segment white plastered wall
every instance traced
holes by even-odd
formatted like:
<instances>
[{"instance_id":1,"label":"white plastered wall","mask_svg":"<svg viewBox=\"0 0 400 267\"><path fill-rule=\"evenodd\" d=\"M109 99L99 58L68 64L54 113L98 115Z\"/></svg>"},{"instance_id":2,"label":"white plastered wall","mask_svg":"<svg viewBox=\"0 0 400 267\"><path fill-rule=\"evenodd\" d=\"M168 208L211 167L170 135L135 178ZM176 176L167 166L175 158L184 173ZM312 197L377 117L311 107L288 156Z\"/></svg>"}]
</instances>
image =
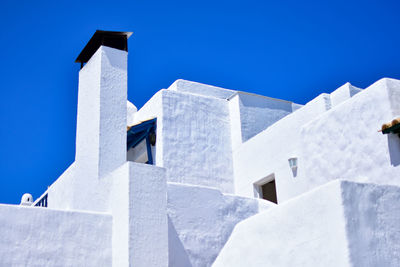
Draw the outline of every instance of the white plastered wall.
<instances>
[{"instance_id":1,"label":"white plastered wall","mask_svg":"<svg viewBox=\"0 0 400 267\"><path fill-rule=\"evenodd\" d=\"M362 91L362 89L356 87L351 85L350 83L347 83L343 85L330 94L331 102L332 107L336 106L341 103L345 101L353 96L358 93Z\"/></svg>"},{"instance_id":2,"label":"white plastered wall","mask_svg":"<svg viewBox=\"0 0 400 267\"><path fill-rule=\"evenodd\" d=\"M0 205L0 223L1 227L0 250L0 266L7 266L107 266L111 266L112 262L112 247L111 243L112 229L112 217L107 214L94 213L71 211L61 211L48 208L15 206L11 205Z\"/></svg>"},{"instance_id":3,"label":"white plastered wall","mask_svg":"<svg viewBox=\"0 0 400 267\"><path fill-rule=\"evenodd\" d=\"M400 262L399 250L400 236L398 229L398 221L400 217L400 187L369 184L360 184L346 181L336 180L302 195L241 222L235 228L230 238L218 257L213 266L289 266L333 266L353 267L360 266L366 267L385 266L390 267L398 266Z\"/></svg>"},{"instance_id":4,"label":"white plastered wall","mask_svg":"<svg viewBox=\"0 0 400 267\"><path fill-rule=\"evenodd\" d=\"M356 181L398 185L400 181L392 178L397 176L400 170L398 166L400 162L400 139L394 135L382 135L378 131L383 123L388 122L400 115L400 82L392 79L382 79L361 92L339 103L338 97L332 109L329 95L322 95L312 101L302 108L284 118L247 142L234 152L235 184L236 192L242 195L251 195L254 182L271 174L275 174L279 202L295 196L334 179L343 178ZM298 168L294 173L290 168L288 162L289 157L298 157ZM351 90L348 84L338 89L341 94L344 89ZM314 114L306 111L313 110Z\"/></svg>"},{"instance_id":5,"label":"white plastered wall","mask_svg":"<svg viewBox=\"0 0 400 267\"><path fill-rule=\"evenodd\" d=\"M367 184L348 182L345 181L341 183L342 195L342 199L346 221L346 230L348 243L348 247L350 251L350 261L353 267L359 266L372 267L378 266L393 267L400 266L400 233L399 229L400 211L400 188L397 186L387 186L372 184Z\"/></svg>"},{"instance_id":6,"label":"white plastered wall","mask_svg":"<svg viewBox=\"0 0 400 267\"><path fill-rule=\"evenodd\" d=\"M155 164L167 169L168 181L217 187L225 192L233 192L232 157L228 101L221 99L172 90L163 89L154 95L135 115L135 123L157 117L157 122L155 154Z\"/></svg>"},{"instance_id":7,"label":"white plastered wall","mask_svg":"<svg viewBox=\"0 0 400 267\"><path fill-rule=\"evenodd\" d=\"M265 210L276 205L266 201L249 198L239 197L233 195L223 194L218 189L199 186L193 186L174 183L168 183L168 204L169 266L180 267L203 267L210 266L215 259L229 237L235 225L239 222L257 213L261 210Z\"/></svg>"},{"instance_id":8,"label":"white plastered wall","mask_svg":"<svg viewBox=\"0 0 400 267\"><path fill-rule=\"evenodd\" d=\"M273 124L265 130L239 146L233 152L233 156L235 179L235 193L241 195L250 197L254 197L254 191L253 184L258 181L275 173L277 188L278 203L286 198L285 193L281 187L286 188L282 181L282 176L293 178L293 175L289 166L288 159L296 154L298 149L300 136L299 128L304 124L323 113L330 108L330 100L328 94L322 94L304 106Z\"/></svg>"},{"instance_id":9,"label":"white plastered wall","mask_svg":"<svg viewBox=\"0 0 400 267\"><path fill-rule=\"evenodd\" d=\"M230 125L228 103L226 100L200 96L168 90L163 90L163 127L162 131L163 145L163 166L167 169L168 177L168 181L175 182L208 186L219 188L223 192L233 192L232 152L231 148Z\"/></svg>"},{"instance_id":10,"label":"white plastered wall","mask_svg":"<svg viewBox=\"0 0 400 267\"><path fill-rule=\"evenodd\" d=\"M192 94L221 99L227 99L231 96L236 93L236 91L219 87L214 86L186 80L178 79L167 89L170 90L189 93Z\"/></svg>"},{"instance_id":11,"label":"white plastered wall","mask_svg":"<svg viewBox=\"0 0 400 267\"><path fill-rule=\"evenodd\" d=\"M238 92L239 110L240 115L241 133L242 142L246 142L246 141L267 128L277 121L281 119L292 112L292 102L262 96L243 92Z\"/></svg>"},{"instance_id":12,"label":"white plastered wall","mask_svg":"<svg viewBox=\"0 0 400 267\"><path fill-rule=\"evenodd\" d=\"M293 111L293 103L252 94L244 93L203 84L182 80L177 80L166 90L161 90L148 101L135 115L135 123L157 117L157 136L155 164L166 168L168 173L168 181L173 182L215 187L225 192L233 192L232 153L232 148L235 148L245 140L266 128L289 113Z\"/></svg>"},{"instance_id":13,"label":"white plastered wall","mask_svg":"<svg viewBox=\"0 0 400 267\"><path fill-rule=\"evenodd\" d=\"M345 223L341 200L340 183L335 183L306 194L277 206L241 222L236 226L230 238L219 255L213 266L228 266L233 267L238 266L277 266L281 267L298 266L308 266L345 267L349 266L348 252L346 240Z\"/></svg>"},{"instance_id":14,"label":"white plastered wall","mask_svg":"<svg viewBox=\"0 0 400 267\"><path fill-rule=\"evenodd\" d=\"M157 266L161 267L168 266L168 233L167 210L167 188L166 169L150 165L129 162L129 243L129 266L140 267Z\"/></svg>"},{"instance_id":15,"label":"white plastered wall","mask_svg":"<svg viewBox=\"0 0 400 267\"><path fill-rule=\"evenodd\" d=\"M379 184L385 184L400 185L400 180L395 178L400 175L400 138L395 134L384 135L378 131L383 123L389 122L400 115L400 80L382 79L349 100L339 105L316 120L302 127L301 132L299 172L299 177L296 189L303 191L331 180L341 178L362 182L371 182ZM291 195L297 193L293 191Z\"/></svg>"},{"instance_id":16,"label":"white plastered wall","mask_svg":"<svg viewBox=\"0 0 400 267\"><path fill-rule=\"evenodd\" d=\"M165 169L150 165L130 162L126 162L114 171L91 185L91 188L86 188L85 205L86 209L106 212L112 216L112 236L113 258L113 266L148 266L166 266L168 259L168 228L166 211L167 211L166 205L167 199L166 190L166 176ZM50 192L51 188L49 190L49 207L63 205L62 197L57 197L58 190ZM62 186L58 189L62 192ZM78 175L75 177L82 177ZM64 208L70 208L66 206Z\"/></svg>"}]
</instances>

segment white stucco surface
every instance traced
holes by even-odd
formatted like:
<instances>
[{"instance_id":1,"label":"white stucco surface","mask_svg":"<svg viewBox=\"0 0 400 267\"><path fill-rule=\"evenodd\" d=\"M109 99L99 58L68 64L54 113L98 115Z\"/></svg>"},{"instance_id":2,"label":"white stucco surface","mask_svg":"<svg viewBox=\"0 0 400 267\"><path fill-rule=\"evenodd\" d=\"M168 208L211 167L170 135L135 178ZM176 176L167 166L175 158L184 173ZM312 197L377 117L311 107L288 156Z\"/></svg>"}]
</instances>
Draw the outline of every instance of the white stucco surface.
<instances>
[{"instance_id":1,"label":"white stucco surface","mask_svg":"<svg viewBox=\"0 0 400 267\"><path fill-rule=\"evenodd\" d=\"M218 98L223 99L227 99L231 96L236 93L236 91L210 85L179 79L178 79L167 89L176 91L185 92L192 94L210 97Z\"/></svg>"},{"instance_id":2,"label":"white stucco surface","mask_svg":"<svg viewBox=\"0 0 400 267\"><path fill-rule=\"evenodd\" d=\"M114 171L107 177L104 179L112 181L110 188L109 198L106 209L111 213L113 219L112 230L112 236L113 258L112 266L129 266L130 258L129 250L130 234L129 222L130 214L129 201L130 203L129 184L130 184L129 177L130 168L129 163L126 163ZM103 198L108 199L108 195L103 195Z\"/></svg>"},{"instance_id":3,"label":"white stucco surface","mask_svg":"<svg viewBox=\"0 0 400 267\"><path fill-rule=\"evenodd\" d=\"M346 230L348 238L348 245L350 252L350 261L353 266L363 266L367 267L382 266L393 267L400 266L400 233L399 229L400 213L400 187L371 184L354 183L345 181L341 183L342 193L342 199L346 221Z\"/></svg>"},{"instance_id":4,"label":"white stucco surface","mask_svg":"<svg viewBox=\"0 0 400 267\"><path fill-rule=\"evenodd\" d=\"M0 227L1 231L0 246L0 266L99 266L111 266L111 255L112 251L111 240L111 236L112 216L105 214L65 211L34 207L27 207L8 205L0 205Z\"/></svg>"},{"instance_id":5,"label":"white stucco surface","mask_svg":"<svg viewBox=\"0 0 400 267\"><path fill-rule=\"evenodd\" d=\"M399 153L400 139L395 135L383 135L378 131L383 123L387 122L400 115L399 105L400 101L400 81L387 79L382 79L343 103L339 107L328 112L316 120L304 126L301 130L300 156L302 161L299 166L299 182L297 188L303 191L331 180L341 178L357 181L384 184L400 185L400 181L392 178L400 175L400 157Z\"/></svg>"},{"instance_id":6,"label":"white stucco surface","mask_svg":"<svg viewBox=\"0 0 400 267\"><path fill-rule=\"evenodd\" d=\"M228 104L230 116L231 137L231 141L232 151L234 151L241 145L243 141L242 136L242 129L240 115L239 95L235 93L229 100L229 104Z\"/></svg>"},{"instance_id":7,"label":"white stucco surface","mask_svg":"<svg viewBox=\"0 0 400 267\"><path fill-rule=\"evenodd\" d=\"M79 191L81 195L79 199L84 202L79 206L85 209L106 212L112 215L112 222L113 266L162 266L168 262L168 239L166 207L167 196L166 191L166 176L165 169L150 165L130 162L126 162L114 171L96 182L92 182L90 187ZM57 183L49 188L49 207L63 206L62 198L56 197L62 192ZM72 169L68 172L76 172L74 177L84 179L79 170ZM61 187L66 184L62 182Z\"/></svg>"},{"instance_id":8,"label":"white stucco surface","mask_svg":"<svg viewBox=\"0 0 400 267\"><path fill-rule=\"evenodd\" d=\"M292 102L266 97L258 95L241 92L238 92L239 102L239 107L241 128L242 142L244 142L270 126L274 123L287 115L292 112Z\"/></svg>"},{"instance_id":9,"label":"white stucco surface","mask_svg":"<svg viewBox=\"0 0 400 267\"><path fill-rule=\"evenodd\" d=\"M275 205L266 201L259 202L257 199L253 199L222 194L218 189L197 186L193 186L174 183L168 183L168 213L169 235L169 266L180 267L199 266L210 266L215 259L229 237L235 225L239 222L259 212L260 209L264 210Z\"/></svg>"},{"instance_id":10,"label":"white stucco surface","mask_svg":"<svg viewBox=\"0 0 400 267\"><path fill-rule=\"evenodd\" d=\"M163 167L167 168L168 181L190 184L194 184L219 188L223 192L233 192L232 154L230 132L230 124L228 102L225 100L200 96L177 92L170 90L163 90L163 115L162 119L163 123L162 129L163 149Z\"/></svg>"},{"instance_id":11,"label":"white stucco surface","mask_svg":"<svg viewBox=\"0 0 400 267\"><path fill-rule=\"evenodd\" d=\"M336 182L318 189L256 215L238 224L235 228L229 240L212 266L277 266L281 267L290 266L330 266L335 267L340 266L344 267L349 266L349 261L346 240L345 223L341 200L340 183Z\"/></svg>"},{"instance_id":12,"label":"white stucco surface","mask_svg":"<svg viewBox=\"0 0 400 267\"><path fill-rule=\"evenodd\" d=\"M391 186L379 186L371 184L359 184L340 180L336 180L248 219L238 224L213 266L358 266L372 267L377 266L397 266L400 258L398 247L400 236L397 225L400 217L400 188Z\"/></svg>"},{"instance_id":13,"label":"white stucco surface","mask_svg":"<svg viewBox=\"0 0 400 267\"><path fill-rule=\"evenodd\" d=\"M157 128L156 132L157 138L155 149L155 164L167 169L167 181L207 186L212 186L220 189L224 192L233 192L232 153L230 131L230 121L228 103L225 99L204 96L176 90L163 89L151 98L135 115L135 123L157 117Z\"/></svg>"},{"instance_id":14,"label":"white stucco surface","mask_svg":"<svg viewBox=\"0 0 400 267\"><path fill-rule=\"evenodd\" d=\"M332 94L338 93L335 98L342 93L351 89L349 84L344 85L330 95L324 93L293 113L285 117L238 148L234 152L235 189L238 194L252 196L253 183L274 173L277 185L278 201L284 201L334 179L343 178L363 182L371 182L383 184L399 184L397 180L391 178L399 173L400 154L397 150L400 146L400 139L393 135L386 136L377 132L383 123L391 120L399 114L400 89L398 80L383 79L360 92L354 88L358 93L347 99L340 102L337 98L334 107L332 103ZM298 169L294 172L289 168L288 159L292 157L298 157ZM251 161L245 160L252 157Z\"/></svg>"},{"instance_id":15,"label":"white stucco surface","mask_svg":"<svg viewBox=\"0 0 400 267\"><path fill-rule=\"evenodd\" d=\"M149 165L129 162L129 243L129 262L130 266L140 267L157 266L157 267L168 266L168 233L167 210L167 190L166 169Z\"/></svg>"},{"instance_id":16,"label":"white stucco surface","mask_svg":"<svg viewBox=\"0 0 400 267\"><path fill-rule=\"evenodd\" d=\"M137 113L137 108L134 104L129 101L127 101L127 124L128 126L134 124L135 116L136 111Z\"/></svg>"},{"instance_id":17,"label":"white stucco surface","mask_svg":"<svg viewBox=\"0 0 400 267\"><path fill-rule=\"evenodd\" d=\"M349 83L347 83L343 85L330 94L331 101L332 107L336 106L341 103L345 101L353 96L358 93L362 91L363 90L354 86Z\"/></svg>"},{"instance_id":18,"label":"white stucco surface","mask_svg":"<svg viewBox=\"0 0 400 267\"><path fill-rule=\"evenodd\" d=\"M297 156L299 144L300 134L299 130L302 125L317 117L330 108L330 100L328 94L322 94L302 107L273 124L269 127L238 147L233 152L235 190L236 194L250 197L254 197L254 183L275 173L276 178L278 203L287 198L282 188L286 189L293 186L290 184L286 186L287 181L291 182L293 179L293 174L288 163L288 159L294 156ZM281 179L285 176L286 180Z\"/></svg>"},{"instance_id":19,"label":"white stucco surface","mask_svg":"<svg viewBox=\"0 0 400 267\"><path fill-rule=\"evenodd\" d=\"M168 90L161 90L135 114L135 123L157 117L156 165L167 168L168 175L168 181L173 182L216 187L224 192L233 193L232 172L232 150L239 146L242 142L271 125L293 111L293 103L252 94L181 80L177 80Z\"/></svg>"},{"instance_id":20,"label":"white stucco surface","mask_svg":"<svg viewBox=\"0 0 400 267\"><path fill-rule=\"evenodd\" d=\"M73 207L73 202L74 186L76 167L75 163L74 163L66 169L64 172L48 189L48 207L50 208L64 210L71 210Z\"/></svg>"}]
</instances>

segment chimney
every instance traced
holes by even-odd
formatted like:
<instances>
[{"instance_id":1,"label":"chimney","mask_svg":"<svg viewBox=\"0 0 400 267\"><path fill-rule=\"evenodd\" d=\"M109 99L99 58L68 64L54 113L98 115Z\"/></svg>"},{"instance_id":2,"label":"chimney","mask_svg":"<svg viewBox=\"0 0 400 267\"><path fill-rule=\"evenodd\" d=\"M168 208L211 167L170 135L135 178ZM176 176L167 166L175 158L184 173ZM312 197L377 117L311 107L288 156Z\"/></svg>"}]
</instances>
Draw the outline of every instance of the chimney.
<instances>
[{"instance_id":1,"label":"chimney","mask_svg":"<svg viewBox=\"0 0 400 267\"><path fill-rule=\"evenodd\" d=\"M75 61L82 64L79 74L78 109L77 122L76 145L76 162L79 166L87 171L86 176L99 178L107 174L121 165L126 161L126 138L127 113L126 109L127 93L127 40L132 33L130 32L121 32L101 31L97 30Z\"/></svg>"}]
</instances>

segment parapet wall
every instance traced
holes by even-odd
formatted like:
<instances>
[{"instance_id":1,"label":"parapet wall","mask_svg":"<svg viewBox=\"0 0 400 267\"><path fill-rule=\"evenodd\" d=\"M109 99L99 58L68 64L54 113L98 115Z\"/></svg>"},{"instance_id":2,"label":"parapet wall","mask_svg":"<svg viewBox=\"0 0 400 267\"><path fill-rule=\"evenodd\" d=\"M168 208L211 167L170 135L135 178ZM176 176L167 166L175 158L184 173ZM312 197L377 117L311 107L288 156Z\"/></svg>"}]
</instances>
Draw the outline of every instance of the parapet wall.
<instances>
[{"instance_id":1,"label":"parapet wall","mask_svg":"<svg viewBox=\"0 0 400 267\"><path fill-rule=\"evenodd\" d=\"M1 227L0 250L0 266L7 266L112 266L112 248L111 244L112 232L112 217L106 214L69 211L62 211L36 207L28 207L9 205L0 205L0 223Z\"/></svg>"}]
</instances>

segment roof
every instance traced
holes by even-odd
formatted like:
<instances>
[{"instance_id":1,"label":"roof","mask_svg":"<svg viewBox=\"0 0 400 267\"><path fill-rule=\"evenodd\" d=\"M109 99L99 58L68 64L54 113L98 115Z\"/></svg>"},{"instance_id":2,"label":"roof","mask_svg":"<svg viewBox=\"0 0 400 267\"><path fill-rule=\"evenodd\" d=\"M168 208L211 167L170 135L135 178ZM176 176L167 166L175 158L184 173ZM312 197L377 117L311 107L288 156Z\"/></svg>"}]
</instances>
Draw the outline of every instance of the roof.
<instances>
[{"instance_id":1,"label":"roof","mask_svg":"<svg viewBox=\"0 0 400 267\"><path fill-rule=\"evenodd\" d=\"M392 120L392 122L387 123L383 124L381 130L383 134L394 133L400 133L400 117Z\"/></svg>"},{"instance_id":2,"label":"roof","mask_svg":"<svg viewBox=\"0 0 400 267\"><path fill-rule=\"evenodd\" d=\"M96 31L92 37L83 49L75 61L77 63L87 63L92 56L97 50L101 45L125 51L128 51L127 40L132 34L132 32L105 31L100 30L96 30Z\"/></svg>"}]
</instances>

